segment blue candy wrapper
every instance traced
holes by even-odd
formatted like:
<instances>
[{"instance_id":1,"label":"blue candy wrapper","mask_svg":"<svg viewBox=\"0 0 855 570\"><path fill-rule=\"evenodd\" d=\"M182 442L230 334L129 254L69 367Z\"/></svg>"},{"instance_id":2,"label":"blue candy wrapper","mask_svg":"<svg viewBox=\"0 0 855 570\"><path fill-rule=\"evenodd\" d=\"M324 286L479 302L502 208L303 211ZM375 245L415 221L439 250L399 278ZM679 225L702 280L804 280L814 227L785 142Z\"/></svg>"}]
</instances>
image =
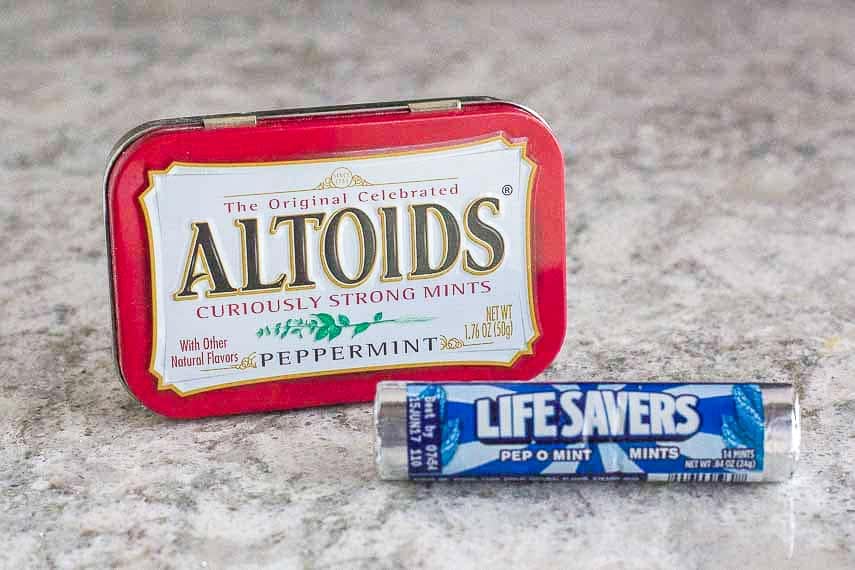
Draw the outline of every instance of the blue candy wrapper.
<instances>
[{"instance_id":1,"label":"blue candy wrapper","mask_svg":"<svg viewBox=\"0 0 855 570\"><path fill-rule=\"evenodd\" d=\"M381 383L377 393L378 461L381 477L418 479L517 478L739 482L784 480L792 474L798 451L798 416L793 387L779 384L667 383L533 383L529 382L477 383L391 383Z\"/></svg>"}]
</instances>

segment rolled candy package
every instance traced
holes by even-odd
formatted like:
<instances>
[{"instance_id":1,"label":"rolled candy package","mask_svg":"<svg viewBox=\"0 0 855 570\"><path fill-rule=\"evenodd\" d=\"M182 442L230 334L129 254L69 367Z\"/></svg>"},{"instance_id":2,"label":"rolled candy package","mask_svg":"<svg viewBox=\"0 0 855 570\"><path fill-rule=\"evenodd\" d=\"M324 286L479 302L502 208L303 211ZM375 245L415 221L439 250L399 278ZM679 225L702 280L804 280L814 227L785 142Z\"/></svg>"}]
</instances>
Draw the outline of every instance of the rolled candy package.
<instances>
[{"instance_id":1,"label":"rolled candy package","mask_svg":"<svg viewBox=\"0 0 855 570\"><path fill-rule=\"evenodd\" d=\"M772 482L790 479L797 460L800 438L798 404L792 384L722 383L545 383L523 382L476 383L433 383L381 382L375 399L376 457L380 478L424 480L493 478L731 482Z\"/></svg>"}]
</instances>

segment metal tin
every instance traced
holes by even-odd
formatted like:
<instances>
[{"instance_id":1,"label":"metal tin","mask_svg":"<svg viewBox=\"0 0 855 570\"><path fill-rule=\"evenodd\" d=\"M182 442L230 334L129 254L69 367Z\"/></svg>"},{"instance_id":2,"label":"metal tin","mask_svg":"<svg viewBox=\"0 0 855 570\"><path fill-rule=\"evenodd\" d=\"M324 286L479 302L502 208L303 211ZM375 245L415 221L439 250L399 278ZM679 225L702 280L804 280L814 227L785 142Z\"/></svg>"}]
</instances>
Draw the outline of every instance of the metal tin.
<instances>
[{"instance_id":1,"label":"metal tin","mask_svg":"<svg viewBox=\"0 0 855 570\"><path fill-rule=\"evenodd\" d=\"M115 356L120 377L132 395L152 410L171 417L197 417L372 400L378 379L532 378L550 363L561 346L565 328L564 171L562 152L544 120L520 105L485 97L462 97L170 119L143 124L127 133L113 149L105 177L105 217L110 263Z\"/></svg>"},{"instance_id":2,"label":"metal tin","mask_svg":"<svg viewBox=\"0 0 855 570\"><path fill-rule=\"evenodd\" d=\"M791 478L798 458L800 437L798 400L791 384L567 383L435 383L380 382L375 399L376 461L380 479L418 479L515 478L602 480L626 479L671 482L780 482ZM619 400L620 392L689 399L687 419L679 415L680 403L676 406L678 420L655 436L630 434L631 398ZM511 398L521 393L531 398L521 410L528 416L516 425L527 429L527 434L514 433L502 426L499 397ZM597 422L590 417L586 401L589 391L614 395L611 407L590 407L610 429L622 432L606 434L589 427ZM534 435L534 393L550 396L539 400L549 412L548 422L554 433ZM560 427L573 422L563 406L565 393L585 426L569 435ZM478 432L483 422L493 431L489 438ZM641 414L638 423L653 423L652 416ZM512 419L518 413L508 405L506 416ZM681 431L677 426L686 425L693 421L697 424ZM617 423L612 410L621 410Z\"/></svg>"}]
</instances>

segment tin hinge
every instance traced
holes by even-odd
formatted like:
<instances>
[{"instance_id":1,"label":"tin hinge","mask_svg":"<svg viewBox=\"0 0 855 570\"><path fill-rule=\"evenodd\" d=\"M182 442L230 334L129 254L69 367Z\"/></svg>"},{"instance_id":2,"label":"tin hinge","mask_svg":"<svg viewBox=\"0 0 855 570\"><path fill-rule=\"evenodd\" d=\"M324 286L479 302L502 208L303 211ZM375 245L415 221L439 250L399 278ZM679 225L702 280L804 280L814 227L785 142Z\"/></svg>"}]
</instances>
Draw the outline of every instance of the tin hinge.
<instances>
[{"instance_id":1,"label":"tin hinge","mask_svg":"<svg viewBox=\"0 0 855 570\"><path fill-rule=\"evenodd\" d=\"M209 129L234 127L245 126L255 126L257 122L256 115L232 115L230 116L207 117L202 119L204 128Z\"/></svg>"},{"instance_id":2,"label":"tin hinge","mask_svg":"<svg viewBox=\"0 0 855 570\"><path fill-rule=\"evenodd\" d=\"M462 105L460 99L448 99L444 100L422 101L408 103L408 107L411 112L425 112L451 110L460 110Z\"/></svg>"}]
</instances>

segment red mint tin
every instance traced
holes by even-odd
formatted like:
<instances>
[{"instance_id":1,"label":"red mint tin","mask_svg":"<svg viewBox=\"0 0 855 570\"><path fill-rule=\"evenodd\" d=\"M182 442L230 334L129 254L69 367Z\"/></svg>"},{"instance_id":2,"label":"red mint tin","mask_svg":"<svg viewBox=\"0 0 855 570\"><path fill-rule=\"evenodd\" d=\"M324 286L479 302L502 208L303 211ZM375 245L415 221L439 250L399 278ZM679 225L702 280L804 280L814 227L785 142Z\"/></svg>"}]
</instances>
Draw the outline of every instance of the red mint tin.
<instances>
[{"instance_id":1,"label":"red mint tin","mask_svg":"<svg viewBox=\"0 0 855 570\"><path fill-rule=\"evenodd\" d=\"M403 379L417 381L530 379L551 363L562 343L565 325L564 167L561 150L545 121L519 105L482 96L175 119L147 123L129 132L116 146L106 173L106 221L110 258L115 350L120 376L131 393L147 407L164 415L183 418L274 410L372 400L377 381Z\"/></svg>"}]
</instances>

